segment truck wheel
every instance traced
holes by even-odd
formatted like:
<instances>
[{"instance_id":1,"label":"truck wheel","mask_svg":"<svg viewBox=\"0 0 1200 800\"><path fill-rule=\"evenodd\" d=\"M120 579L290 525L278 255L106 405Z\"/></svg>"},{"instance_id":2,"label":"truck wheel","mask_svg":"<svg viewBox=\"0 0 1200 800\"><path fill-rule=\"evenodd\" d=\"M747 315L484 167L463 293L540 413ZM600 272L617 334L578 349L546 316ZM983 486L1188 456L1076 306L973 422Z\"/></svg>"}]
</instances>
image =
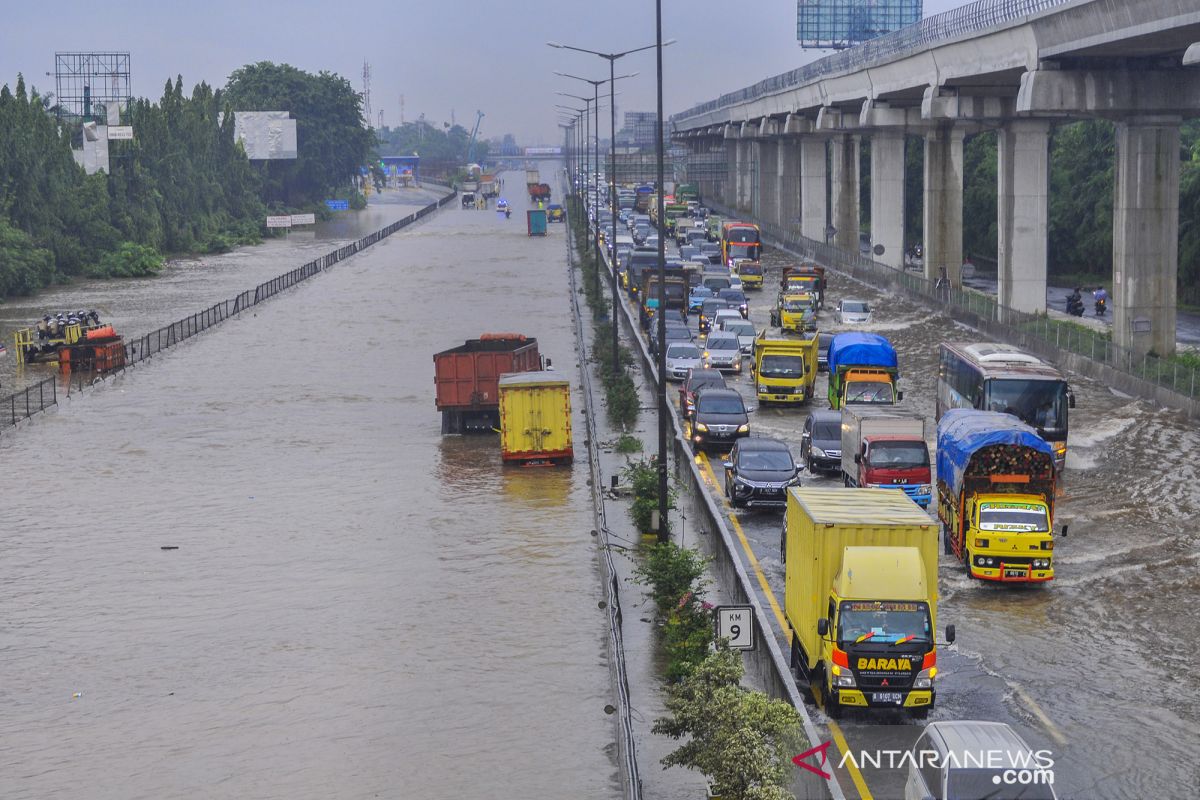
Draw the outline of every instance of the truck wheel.
<instances>
[{"instance_id":1,"label":"truck wheel","mask_svg":"<svg viewBox=\"0 0 1200 800\"><path fill-rule=\"evenodd\" d=\"M945 554L949 555L953 555L953 547L949 532L943 524L941 528L944 550Z\"/></svg>"},{"instance_id":2,"label":"truck wheel","mask_svg":"<svg viewBox=\"0 0 1200 800\"><path fill-rule=\"evenodd\" d=\"M924 720L928 718L930 709L930 706L923 706L919 707L914 707L909 709L909 714L912 719L917 720Z\"/></svg>"},{"instance_id":3,"label":"truck wheel","mask_svg":"<svg viewBox=\"0 0 1200 800\"><path fill-rule=\"evenodd\" d=\"M826 715L832 720L836 720L842 718L842 708L839 702L833 697L832 692L829 692L824 699L825 703L823 709Z\"/></svg>"}]
</instances>

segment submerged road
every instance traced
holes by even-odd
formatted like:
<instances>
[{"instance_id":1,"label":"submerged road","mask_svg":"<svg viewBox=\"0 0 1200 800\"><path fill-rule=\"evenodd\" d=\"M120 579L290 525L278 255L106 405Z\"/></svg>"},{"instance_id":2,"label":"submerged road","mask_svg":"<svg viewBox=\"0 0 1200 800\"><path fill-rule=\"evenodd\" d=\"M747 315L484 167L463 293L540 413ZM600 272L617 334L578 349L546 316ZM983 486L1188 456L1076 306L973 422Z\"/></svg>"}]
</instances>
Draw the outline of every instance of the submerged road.
<instances>
[{"instance_id":1,"label":"submerged road","mask_svg":"<svg viewBox=\"0 0 1200 800\"><path fill-rule=\"evenodd\" d=\"M442 437L433 399L432 354L490 330L525 331L576 383L561 227L542 240L526 237L521 197L512 220L451 206L327 272L0 437L0 456L12 479L0 502L2 650L0 792L6 800L56 798L303 798L618 797L621 793L611 750L610 684L586 464L560 469L503 469L496 437ZM261 263L263 273L230 278L237 290L292 268L335 244L293 242L233 256ZM141 290L141 305L169 321L210 300L191 297L179 308L164 281Z\"/></svg>"},{"instance_id":2,"label":"submerged road","mask_svg":"<svg viewBox=\"0 0 1200 800\"><path fill-rule=\"evenodd\" d=\"M1200 614L1194 607L1200 551L1200 496L1192 454L1200 444L1200 432L1182 414L1127 397L1083 376L1068 374L1079 401L1072 414L1065 496L1058 505L1056 521L1070 523L1069 538L1056 542L1056 580L1045 586L995 586L968 579L960 562L939 554L939 625L956 624L958 642L940 652L937 705L928 720L982 719L1009 722L1035 748L1048 748L1055 759L1056 790L1061 798L1148 798L1189 796L1199 782L1200 740L1195 736L1200 700L1194 688L1191 643L1200 637ZM904 405L933 417L939 341L980 341L980 334L924 307L832 273L819 328L834 331L832 310L841 297L868 300L875 309L873 323L855 328L880 332L892 341L899 354ZM724 501L720 456L697 456L730 525L743 535L770 590L756 589L764 609L783 606L784 570L779 553L781 514L730 508ZM849 713L840 724L825 720L836 750L907 749L925 726L900 714ZM820 376L814 400L802 408L760 408L751 413L751 434L783 438L798 454L801 429L808 410L825 407L826 376ZM863 797L903 797L905 773L897 769L841 774L842 788ZM795 262L784 252L767 250L765 290L750 294L750 317L759 331L767 325L782 266ZM749 375L727 378L753 410L757 405ZM841 486L840 478L803 473L803 486ZM781 619L774 632L786 654L788 645Z\"/></svg>"}]
</instances>

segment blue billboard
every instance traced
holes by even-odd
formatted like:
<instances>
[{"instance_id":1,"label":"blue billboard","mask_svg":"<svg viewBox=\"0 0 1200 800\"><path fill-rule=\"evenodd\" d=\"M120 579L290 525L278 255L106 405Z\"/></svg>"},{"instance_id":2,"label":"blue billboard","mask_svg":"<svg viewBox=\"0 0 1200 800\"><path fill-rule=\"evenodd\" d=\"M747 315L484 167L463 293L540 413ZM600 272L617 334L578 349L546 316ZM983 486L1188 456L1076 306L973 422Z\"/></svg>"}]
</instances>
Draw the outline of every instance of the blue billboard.
<instances>
[{"instance_id":1,"label":"blue billboard","mask_svg":"<svg viewBox=\"0 0 1200 800\"><path fill-rule=\"evenodd\" d=\"M923 18L923 0L798 0L797 38L801 47L819 49L844 49L918 22Z\"/></svg>"}]
</instances>

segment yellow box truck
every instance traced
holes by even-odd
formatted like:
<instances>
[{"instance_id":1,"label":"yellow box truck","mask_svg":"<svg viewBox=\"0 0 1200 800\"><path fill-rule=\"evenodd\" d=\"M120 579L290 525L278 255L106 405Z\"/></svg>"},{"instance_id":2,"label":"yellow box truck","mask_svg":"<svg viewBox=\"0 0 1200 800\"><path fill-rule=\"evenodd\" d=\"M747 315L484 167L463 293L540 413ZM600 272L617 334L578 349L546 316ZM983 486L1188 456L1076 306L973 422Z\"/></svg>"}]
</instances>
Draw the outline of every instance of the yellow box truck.
<instances>
[{"instance_id":1,"label":"yellow box truck","mask_svg":"<svg viewBox=\"0 0 1200 800\"><path fill-rule=\"evenodd\" d=\"M569 382L555 371L536 371L502 375L498 381L502 460L507 463L542 464L571 463L573 456L570 392Z\"/></svg>"},{"instance_id":2,"label":"yellow box truck","mask_svg":"<svg viewBox=\"0 0 1200 800\"><path fill-rule=\"evenodd\" d=\"M753 366L757 399L762 403L801 403L813 397L817 370L818 342L815 335L808 337L794 337L772 336L763 330L755 339L753 352L754 358Z\"/></svg>"},{"instance_id":3,"label":"yellow box truck","mask_svg":"<svg viewBox=\"0 0 1200 800\"><path fill-rule=\"evenodd\" d=\"M785 613L791 635L791 664L800 685L809 688L831 717L838 717L844 707L907 709L913 716L924 717L935 702L938 532L932 519L902 493L872 488L838 489L793 488L789 490L780 550L785 564ZM954 626L947 626L946 642L954 641Z\"/></svg>"}]
</instances>

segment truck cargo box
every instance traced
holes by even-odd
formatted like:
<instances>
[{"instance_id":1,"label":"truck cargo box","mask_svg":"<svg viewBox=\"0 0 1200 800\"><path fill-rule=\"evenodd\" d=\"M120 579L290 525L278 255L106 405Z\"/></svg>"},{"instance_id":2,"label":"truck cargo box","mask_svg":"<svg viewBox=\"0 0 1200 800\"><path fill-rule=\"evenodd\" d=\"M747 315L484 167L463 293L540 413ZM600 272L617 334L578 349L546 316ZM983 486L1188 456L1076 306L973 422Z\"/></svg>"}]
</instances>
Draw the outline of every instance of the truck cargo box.
<instances>
[{"instance_id":1,"label":"truck cargo box","mask_svg":"<svg viewBox=\"0 0 1200 800\"><path fill-rule=\"evenodd\" d=\"M502 460L511 463L570 463L573 457L570 391L569 381L553 371L537 371L502 375L499 381L501 445Z\"/></svg>"},{"instance_id":2,"label":"truck cargo box","mask_svg":"<svg viewBox=\"0 0 1200 800\"><path fill-rule=\"evenodd\" d=\"M502 374L540 370L541 362L536 339L513 333L483 334L479 339L469 340L462 345L434 355L435 373L436 407L442 414L442 432L486 431L499 426L499 398L498 381Z\"/></svg>"}]
</instances>

